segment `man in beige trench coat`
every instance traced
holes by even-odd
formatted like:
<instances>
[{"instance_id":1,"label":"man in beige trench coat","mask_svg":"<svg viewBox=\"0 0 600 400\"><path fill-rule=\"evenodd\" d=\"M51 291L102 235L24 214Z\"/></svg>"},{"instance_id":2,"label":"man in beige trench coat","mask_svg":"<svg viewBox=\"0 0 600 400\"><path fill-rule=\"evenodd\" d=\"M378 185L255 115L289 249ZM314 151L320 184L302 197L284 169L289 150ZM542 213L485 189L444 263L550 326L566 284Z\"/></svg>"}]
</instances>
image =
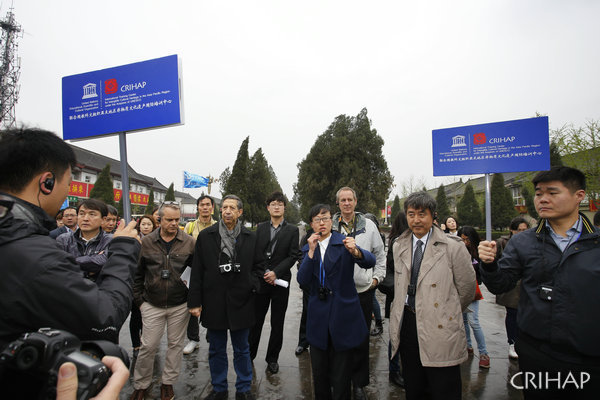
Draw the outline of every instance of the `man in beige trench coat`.
<instances>
[{"instance_id":1,"label":"man in beige trench coat","mask_svg":"<svg viewBox=\"0 0 600 400\"><path fill-rule=\"evenodd\" d=\"M393 355L400 351L407 400L418 399L428 396L432 399L461 399L461 381L459 364L467 359L466 339L462 313L473 300L476 287L476 280L469 253L459 238L447 236L443 231L433 224L436 208L436 201L425 192L412 193L403 204L410 229L403 233L393 245L395 269L394 285L396 295L394 299L390 316L390 335Z\"/></svg>"}]
</instances>

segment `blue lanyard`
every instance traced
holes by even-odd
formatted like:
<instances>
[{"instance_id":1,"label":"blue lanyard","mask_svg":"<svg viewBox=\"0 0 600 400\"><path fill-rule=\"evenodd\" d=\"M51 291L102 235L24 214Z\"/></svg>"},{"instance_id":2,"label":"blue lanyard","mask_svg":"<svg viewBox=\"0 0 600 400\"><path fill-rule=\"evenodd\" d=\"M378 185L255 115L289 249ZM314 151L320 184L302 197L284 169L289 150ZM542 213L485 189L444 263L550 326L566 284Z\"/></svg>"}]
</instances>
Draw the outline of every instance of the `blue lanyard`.
<instances>
[{"instance_id":1,"label":"blue lanyard","mask_svg":"<svg viewBox=\"0 0 600 400\"><path fill-rule=\"evenodd\" d=\"M320 259L319 268L319 278L321 287L325 287L325 271L323 265L323 258L320 257L320 255L319 255Z\"/></svg>"}]
</instances>

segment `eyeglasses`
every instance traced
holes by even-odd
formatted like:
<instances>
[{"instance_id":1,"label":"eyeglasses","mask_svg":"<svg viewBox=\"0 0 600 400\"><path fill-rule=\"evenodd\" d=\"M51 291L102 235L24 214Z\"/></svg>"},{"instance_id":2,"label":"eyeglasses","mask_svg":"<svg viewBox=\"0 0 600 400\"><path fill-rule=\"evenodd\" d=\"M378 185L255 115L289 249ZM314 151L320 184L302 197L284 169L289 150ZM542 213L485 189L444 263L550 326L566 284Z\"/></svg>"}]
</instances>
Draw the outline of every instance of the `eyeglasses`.
<instances>
[{"instance_id":1,"label":"eyeglasses","mask_svg":"<svg viewBox=\"0 0 600 400\"><path fill-rule=\"evenodd\" d=\"M176 208L180 208L180 204L176 201L166 201L161 204L160 208L162 208L166 206Z\"/></svg>"},{"instance_id":2,"label":"eyeglasses","mask_svg":"<svg viewBox=\"0 0 600 400\"><path fill-rule=\"evenodd\" d=\"M320 222L326 223L332 219L331 217L315 217L314 219L313 217L313 222L318 223L322 223Z\"/></svg>"},{"instance_id":3,"label":"eyeglasses","mask_svg":"<svg viewBox=\"0 0 600 400\"><path fill-rule=\"evenodd\" d=\"M275 208L279 208L284 207L284 204L280 202L272 202L268 205L271 207Z\"/></svg>"}]
</instances>

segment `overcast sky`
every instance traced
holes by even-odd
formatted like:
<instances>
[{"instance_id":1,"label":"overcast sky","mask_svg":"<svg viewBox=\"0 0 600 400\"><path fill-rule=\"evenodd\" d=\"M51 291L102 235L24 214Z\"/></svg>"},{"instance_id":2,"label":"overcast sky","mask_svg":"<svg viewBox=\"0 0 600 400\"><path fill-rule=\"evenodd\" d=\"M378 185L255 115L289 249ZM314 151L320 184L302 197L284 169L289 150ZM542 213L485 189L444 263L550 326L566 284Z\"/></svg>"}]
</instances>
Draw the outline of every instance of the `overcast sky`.
<instances>
[{"instance_id":1,"label":"overcast sky","mask_svg":"<svg viewBox=\"0 0 600 400\"><path fill-rule=\"evenodd\" d=\"M185 125L127 135L129 164L137 171L182 190L182 170L218 177L227 166L232 166L243 138L250 136L250 156L261 147L289 198L297 178L297 165L307 154L318 135L340 114L355 115L364 107L385 144L383 151L396 184L391 197L410 176L425 178L430 186L453 181L453 177L433 178L432 170L431 130L443 128L533 117L536 112L548 115L551 129L570 123L580 126L590 119L600 119L600 22L600 2L592 0L484 1L244 1L72 1L13 0L15 16L25 32L18 45L21 60L20 97L15 113L19 122L51 130L62 136L61 77L176 54L182 59ZM85 140L74 144L111 157L119 159L118 137ZM0 10L3 19L11 2L3 0ZM200 190L190 190L195 197Z\"/></svg>"}]
</instances>

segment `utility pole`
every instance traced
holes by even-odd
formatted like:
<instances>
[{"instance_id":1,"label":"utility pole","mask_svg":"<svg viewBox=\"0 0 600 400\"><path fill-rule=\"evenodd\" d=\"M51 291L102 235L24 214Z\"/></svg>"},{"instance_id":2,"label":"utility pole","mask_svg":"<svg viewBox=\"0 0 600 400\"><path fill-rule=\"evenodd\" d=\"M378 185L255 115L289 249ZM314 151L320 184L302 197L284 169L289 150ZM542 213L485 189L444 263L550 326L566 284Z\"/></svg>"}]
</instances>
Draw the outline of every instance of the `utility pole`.
<instances>
[{"instance_id":1,"label":"utility pole","mask_svg":"<svg viewBox=\"0 0 600 400\"><path fill-rule=\"evenodd\" d=\"M15 107L18 100L19 90L19 86L18 82L20 75L20 59L17 55L18 46L17 39L22 34L21 26L16 23L12 7L8 12L5 19L0 21L0 26L2 30L0 45L0 127L4 129L11 128L16 125L15 112Z\"/></svg>"}]
</instances>

